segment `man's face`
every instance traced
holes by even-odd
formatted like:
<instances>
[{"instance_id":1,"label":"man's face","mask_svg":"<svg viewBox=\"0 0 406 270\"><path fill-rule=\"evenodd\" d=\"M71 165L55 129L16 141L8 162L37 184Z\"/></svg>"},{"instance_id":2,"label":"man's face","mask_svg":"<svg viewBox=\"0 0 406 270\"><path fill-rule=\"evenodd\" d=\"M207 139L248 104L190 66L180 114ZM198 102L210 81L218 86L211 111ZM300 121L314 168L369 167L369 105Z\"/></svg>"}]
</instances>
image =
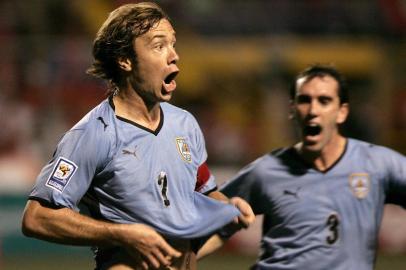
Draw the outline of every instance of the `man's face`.
<instances>
[{"instance_id":1,"label":"man's face","mask_svg":"<svg viewBox=\"0 0 406 270\"><path fill-rule=\"evenodd\" d=\"M320 152L331 143L335 136L339 136L338 129L338 125L344 122L348 114L348 104L340 104L338 93L338 84L336 80L330 76L325 76L321 77L315 77L306 82L304 77L296 82L296 93L295 98L292 103L292 112L298 124L301 133L301 137L303 144L303 150L315 152Z\"/></svg>"},{"instance_id":2,"label":"man's face","mask_svg":"<svg viewBox=\"0 0 406 270\"><path fill-rule=\"evenodd\" d=\"M179 58L175 50L175 45L176 39L174 29L168 20L164 19L153 26L149 31L135 39L134 44L134 48L137 58L137 64L132 63L132 75L130 79L131 84L135 91L146 101L152 103L163 101L170 101L172 93L176 88L176 83L174 79L179 71L176 64Z\"/></svg>"}]
</instances>

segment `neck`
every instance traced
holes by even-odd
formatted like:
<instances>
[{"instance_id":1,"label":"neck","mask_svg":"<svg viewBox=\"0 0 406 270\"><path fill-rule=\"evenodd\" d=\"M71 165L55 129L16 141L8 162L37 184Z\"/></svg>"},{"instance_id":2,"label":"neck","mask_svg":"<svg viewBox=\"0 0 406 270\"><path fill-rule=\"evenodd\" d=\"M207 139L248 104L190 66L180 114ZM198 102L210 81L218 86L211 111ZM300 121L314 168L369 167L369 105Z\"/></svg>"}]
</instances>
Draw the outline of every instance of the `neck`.
<instances>
[{"instance_id":1,"label":"neck","mask_svg":"<svg viewBox=\"0 0 406 270\"><path fill-rule=\"evenodd\" d=\"M160 109L159 102L149 104L140 96L136 92L132 90L126 90L120 89L117 95L113 96L113 100L115 107L115 114L136 123L149 129L154 130L158 127L160 120Z\"/></svg>"},{"instance_id":2,"label":"neck","mask_svg":"<svg viewBox=\"0 0 406 270\"><path fill-rule=\"evenodd\" d=\"M325 171L335 164L340 158L343 154L346 147L347 139L341 135L337 135L325 146L319 151L310 151L303 147L303 145L301 142L296 145L295 144L295 148L299 154L306 162L310 164L315 168L320 171Z\"/></svg>"}]
</instances>

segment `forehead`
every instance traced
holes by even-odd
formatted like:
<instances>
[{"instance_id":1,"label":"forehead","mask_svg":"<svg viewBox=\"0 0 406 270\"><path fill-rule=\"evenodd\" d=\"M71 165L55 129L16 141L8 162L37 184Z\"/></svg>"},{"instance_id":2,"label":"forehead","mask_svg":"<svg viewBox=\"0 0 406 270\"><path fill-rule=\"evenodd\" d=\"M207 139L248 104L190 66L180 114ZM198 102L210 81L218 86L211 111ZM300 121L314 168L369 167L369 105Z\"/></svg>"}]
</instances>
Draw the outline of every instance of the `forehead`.
<instances>
[{"instance_id":1,"label":"forehead","mask_svg":"<svg viewBox=\"0 0 406 270\"><path fill-rule=\"evenodd\" d=\"M175 35L175 31L172 26L170 22L166 19L163 19L159 21L150 29L144 34L145 38L152 39L156 37L174 36Z\"/></svg>"},{"instance_id":2,"label":"forehead","mask_svg":"<svg viewBox=\"0 0 406 270\"><path fill-rule=\"evenodd\" d=\"M296 85L296 95L306 94L311 95L326 95L334 97L334 96L338 96L338 82L332 77L328 75L322 76L317 76L310 79L306 78L301 78L297 80Z\"/></svg>"}]
</instances>

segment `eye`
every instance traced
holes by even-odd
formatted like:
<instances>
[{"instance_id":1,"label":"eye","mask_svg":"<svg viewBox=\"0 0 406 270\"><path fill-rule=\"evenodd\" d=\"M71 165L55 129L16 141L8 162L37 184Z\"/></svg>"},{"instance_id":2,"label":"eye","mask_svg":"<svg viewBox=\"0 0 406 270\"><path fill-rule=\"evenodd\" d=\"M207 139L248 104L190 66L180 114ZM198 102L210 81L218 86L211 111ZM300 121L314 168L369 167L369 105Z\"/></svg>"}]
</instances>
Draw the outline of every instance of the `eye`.
<instances>
[{"instance_id":1,"label":"eye","mask_svg":"<svg viewBox=\"0 0 406 270\"><path fill-rule=\"evenodd\" d=\"M296 97L296 102L299 104L310 103L311 99L309 96L304 95L300 95Z\"/></svg>"},{"instance_id":2,"label":"eye","mask_svg":"<svg viewBox=\"0 0 406 270\"><path fill-rule=\"evenodd\" d=\"M329 104L332 100L332 98L330 97L325 96L321 96L320 98L319 96L319 100L320 104L325 105Z\"/></svg>"},{"instance_id":3,"label":"eye","mask_svg":"<svg viewBox=\"0 0 406 270\"><path fill-rule=\"evenodd\" d=\"M161 50L162 50L164 46L163 43L156 43L154 46L155 49L160 51Z\"/></svg>"}]
</instances>

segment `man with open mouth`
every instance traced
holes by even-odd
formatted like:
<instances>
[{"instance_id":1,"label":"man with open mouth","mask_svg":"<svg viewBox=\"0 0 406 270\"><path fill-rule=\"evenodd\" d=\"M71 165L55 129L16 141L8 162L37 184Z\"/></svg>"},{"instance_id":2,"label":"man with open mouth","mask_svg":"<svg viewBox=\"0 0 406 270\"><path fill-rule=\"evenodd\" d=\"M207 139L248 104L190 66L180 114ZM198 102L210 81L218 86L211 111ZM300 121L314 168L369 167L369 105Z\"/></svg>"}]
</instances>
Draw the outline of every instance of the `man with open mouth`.
<instances>
[{"instance_id":1,"label":"man with open mouth","mask_svg":"<svg viewBox=\"0 0 406 270\"><path fill-rule=\"evenodd\" d=\"M94 246L96 269L124 270L133 269L162 269L185 270L196 269L195 251L198 247L193 239L205 237L227 224L234 224L238 227L245 227L252 223L255 217L247 203L239 198L228 199L219 191L206 163L207 155L203 135L194 117L186 111L167 103L175 90L179 57L175 49L176 35L168 17L160 7L153 3L139 3L120 6L110 14L97 33L93 46L94 63L88 72L109 82L110 88L107 99L92 110L61 138L50 162L43 168L31 193L24 213L22 227L25 235L63 244Z\"/></svg>"},{"instance_id":2,"label":"man with open mouth","mask_svg":"<svg viewBox=\"0 0 406 270\"><path fill-rule=\"evenodd\" d=\"M220 189L226 196L240 196L248 201L257 215L264 214L261 250L258 259L251 269L274 270L278 269L293 270L373 270L375 262L379 230L385 203L394 203L406 208L406 157L385 147L346 137L341 134L339 128L345 121L349 113L349 104L348 91L343 77L334 67L327 65L313 65L299 74L291 91L290 118L295 121L299 131L299 142L289 147L278 149L261 157L244 168ZM221 233L212 238L198 253L198 257L203 257L219 247L229 234Z\"/></svg>"}]
</instances>

